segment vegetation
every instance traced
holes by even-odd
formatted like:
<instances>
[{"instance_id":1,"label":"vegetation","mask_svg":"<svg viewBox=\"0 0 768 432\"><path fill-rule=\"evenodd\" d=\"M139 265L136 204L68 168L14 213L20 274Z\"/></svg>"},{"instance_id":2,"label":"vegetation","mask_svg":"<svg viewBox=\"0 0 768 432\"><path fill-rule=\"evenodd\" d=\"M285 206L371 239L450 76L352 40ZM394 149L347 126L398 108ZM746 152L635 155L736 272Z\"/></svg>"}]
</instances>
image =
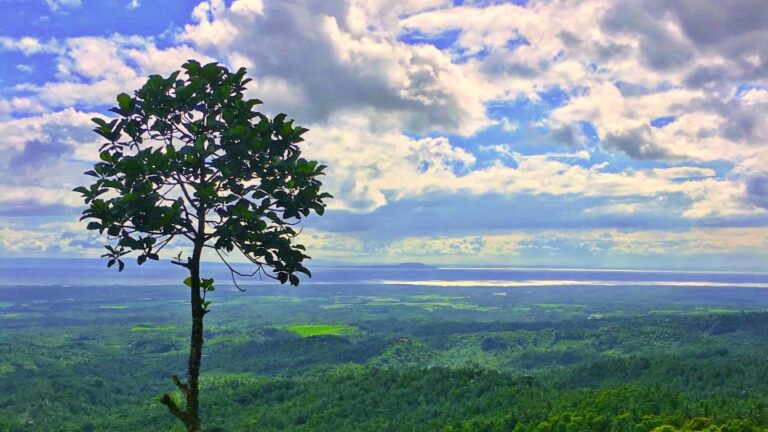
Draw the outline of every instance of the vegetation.
<instances>
[{"instance_id":1,"label":"vegetation","mask_svg":"<svg viewBox=\"0 0 768 432\"><path fill-rule=\"evenodd\" d=\"M123 257L136 250L138 264L159 259L159 252L175 240L185 239L191 247L191 254L183 261L181 251L173 263L188 270L189 275L183 282L190 288L191 330L187 377L185 382L173 374L172 379L183 399L183 404L167 393L160 401L191 431L200 431L199 402L199 379L203 342L203 318L209 311L210 300L205 297L215 289L214 279L201 277L200 265L204 249L209 247L229 266L232 277L262 275L293 285L299 285L298 273L311 274L302 262L306 259L305 248L293 241L298 233L293 227L313 211L322 215L328 194L321 193L318 177L323 174L323 165L303 159L298 146L306 129L296 126L282 113L271 119L254 109L261 101L244 98L247 80L244 67L234 73L215 63L201 65L194 60L183 64L184 77L179 70L166 78L154 75L132 96L123 93L117 96L118 106L111 110L119 117L109 122L99 118L92 119L98 126L94 131L108 141L101 147L100 160L87 174L96 178L92 185L74 189L82 194L88 207L83 213L83 219L91 220L87 228L107 235L114 244L106 246L109 267L117 264L120 271L124 268ZM256 265L254 273L241 273L228 265L225 255L234 251Z\"/></svg>"},{"instance_id":2,"label":"vegetation","mask_svg":"<svg viewBox=\"0 0 768 432\"><path fill-rule=\"evenodd\" d=\"M206 373L200 379L204 431L288 430L303 431L652 431L768 431L768 366L763 359L768 346L768 293L761 289L617 287L507 289L502 297L489 289L463 288L446 297L444 288L359 285L304 285L286 292L273 285L250 286L247 293L221 289L206 331ZM0 311L0 431L180 430L156 403L171 364L184 360L185 293L177 287L69 287L63 296L57 287L0 287L0 294L9 304ZM447 302L477 306L456 308L441 305ZM102 308L119 303L127 308ZM354 306L327 309L340 303Z\"/></svg>"},{"instance_id":3,"label":"vegetation","mask_svg":"<svg viewBox=\"0 0 768 432\"><path fill-rule=\"evenodd\" d=\"M321 324L304 324L302 325L291 325L284 327L288 330L302 337L308 337L329 335L336 336L351 335L357 330L349 325L339 324L341 325Z\"/></svg>"}]
</instances>

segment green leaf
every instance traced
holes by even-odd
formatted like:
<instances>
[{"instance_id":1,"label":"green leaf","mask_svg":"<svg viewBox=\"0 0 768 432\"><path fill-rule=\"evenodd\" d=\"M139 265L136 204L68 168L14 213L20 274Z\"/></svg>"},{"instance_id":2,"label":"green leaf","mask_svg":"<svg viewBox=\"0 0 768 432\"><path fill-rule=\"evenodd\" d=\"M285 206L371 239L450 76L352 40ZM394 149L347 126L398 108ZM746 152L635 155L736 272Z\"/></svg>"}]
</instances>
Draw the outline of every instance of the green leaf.
<instances>
[{"instance_id":1,"label":"green leaf","mask_svg":"<svg viewBox=\"0 0 768 432\"><path fill-rule=\"evenodd\" d=\"M130 111L132 103L131 97L127 94L126 93L122 93L117 96L117 100L120 108L122 111L126 112Z\"/></svg>"},{"instance_id":2,"label":"green leaf","mask_svg":"<svg viewBox=\"0 0 768 432\"><path fill-rule=\"evenodd\" d=\"M281 284L285 284L289 277L287 273L283 272L279 272L277 275L277 278Z\"/></svg>"},{"instance_id":3,"label":"green leaf","mask_svg":"<svg viewBox=\"0 0 768 432\"><path fill-rule=\"evenodd\" d=\"M186 286L191 287L192 287L192 278L190 277L186 277L183 282Z\"/></svg>"},{"instance_id":4,"label":"green leaf","mask_svg":"<svg viewBox=\"0 0 768 432\"><path fill-rule=\"evenodd\" d=\"M199 151L203 151L205 143L206 139L205 135L199 135L195 140L194 144L194 148Z\"/></svg>"},{"instance_id":5,"label":"green leaf","mask_svg":"<svg viewBox=\"0 0 768 432\"><path fill-rule=\"evenodd\" d=\"M247 131L247 128L241 125L236 125L232 130L232 134L235 136L239 137L243 136Z\"/></svg>"},{"instance_id":6,"label":"green leaf","mask_svg":"<svg viewBox=\"0 0 768 432\"><path fill-rule=\"evenodd\" d=\"M137 259L138 265L142 265L147 259L147 256L143 254L140 254Z\"/></svg>"}]
</instances>

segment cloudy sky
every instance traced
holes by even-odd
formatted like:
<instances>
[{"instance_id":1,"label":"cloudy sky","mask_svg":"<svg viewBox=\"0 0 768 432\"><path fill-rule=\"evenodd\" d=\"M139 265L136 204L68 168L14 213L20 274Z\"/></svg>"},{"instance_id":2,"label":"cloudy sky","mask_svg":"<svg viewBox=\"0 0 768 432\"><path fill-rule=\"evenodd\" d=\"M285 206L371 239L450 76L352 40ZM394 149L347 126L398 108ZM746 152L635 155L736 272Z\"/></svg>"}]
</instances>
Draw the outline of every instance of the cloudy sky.
<instances>
[{"instance_id":1,"label":"cloudy sky","mask_svg":"<svg viewBox=\"0 0 768 432\"><path fill-rule=\"evenodd\" d=\"M538 0L520 1L250 0L197 2L146 0L0 0L0 227L0 256L76 257L100 255L98 238L85 232L77 220L82 205L72 188L88 181L82 174L97 158L98 138L91 131L91 117L107 114L116 94L137 89L149 74L168 74L190 58L249 68L252 96L262 99L267 113L285 112L310 129L304 153L329 165L326 187L336 196L327 215L308 220L303 237L315 259L324 261L618 267L765 269L768 256L768 7L764 0Z\"/></svg>"}]
</instances>

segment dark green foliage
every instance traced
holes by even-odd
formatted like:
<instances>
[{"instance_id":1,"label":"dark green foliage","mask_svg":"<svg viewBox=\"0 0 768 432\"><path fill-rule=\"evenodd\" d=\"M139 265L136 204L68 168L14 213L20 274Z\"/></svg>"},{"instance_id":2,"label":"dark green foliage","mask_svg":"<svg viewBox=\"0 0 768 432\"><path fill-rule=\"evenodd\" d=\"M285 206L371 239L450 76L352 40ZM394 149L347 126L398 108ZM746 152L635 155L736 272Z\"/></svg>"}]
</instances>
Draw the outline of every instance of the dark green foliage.
<instances>
[{"instance_id":1,"label":"dark green foliage","mask_svg":"<svg viewBox=\"0 0 768 432\"><path fill-rule=\"evenodd\" d=\"M491 312L465 311L442 315L430 310L397 304L417 304L419 295L438 295L441 290L376 288L378 295L398 299L387 306L364 306L368 287L304 285L288 293L275 286L252 286L245 296L222 289L220 307L208 322L205 365L209 372L201 377L203 431L510 431L525 432L594 431L649 432L654 431L765 432L768 422L768 362L768 312L700 313L702 303L673 302L674 293L665 298L675 314L649 313L653 305L634 302L635 315L590 320L588 312L555 322L534 309L545 293L522 294L512 305L482 289L461 291L478 302L500 308ZM179 429L156 402L172 364L184 361L186 347L167 343L182 335L188 312L178 301L178 290L137 286L129 295L123 287L72 288L60 297L56 287L0 289L3 298L25 297L0 311L0 431L65 431L98 430L174 431ZM286 324L348 324L360 330L347 336L302 337L282 329ZM603 301L631 303L638 300L626 292L605 294ZM69 302L68 293L81 295L89 289L95 295L87 302ZM323 309L339 301L358 304L355 308ZM765 301L763 290L753 290L751 305ZM510 318L519 305L531 306L531 311ZM373 320L367 311L375 308L384 311ZM745 294L722 289L723 298Z\"/></svg>"},{"instance_id":2,"label":"dark green foliage","mask_svg":"<svg viewBox=\"0 0 768 432\"><path fill-rule=\"evenodd\" d=\"M291 241L298 233L292 226L312 211L323 214L328 194L320 191L321 182L316 178L323 174L324 166L302 158L298 145L307 129L297 126L282 113L271 119L254 109L261 101L243 97L248 80L243 67L234 73L215 63L204 65L190 61L183 65L184 75L178 71L165 78L155 75L133 96L122 94L117 96L118 106L111 109L118 116L114 120L92 119L98 126L93 130L108 141L101 148L100 161L87 174L96 178L94 184L76 188L90 207L83 212L83 219L89 219L88 229L106 233L115 243L107 247L108 264L123 267L122 257L133 251L138 252L137 263L159 259L158 252L176 237L186 237L193 242L198 232L198 221L205 220L204 242L225 253L240 251L260 268L269 266L280 283L298 284L297 272L310 274L302 262L306 257L304 247Z\"/></svg>"}]
</instances>

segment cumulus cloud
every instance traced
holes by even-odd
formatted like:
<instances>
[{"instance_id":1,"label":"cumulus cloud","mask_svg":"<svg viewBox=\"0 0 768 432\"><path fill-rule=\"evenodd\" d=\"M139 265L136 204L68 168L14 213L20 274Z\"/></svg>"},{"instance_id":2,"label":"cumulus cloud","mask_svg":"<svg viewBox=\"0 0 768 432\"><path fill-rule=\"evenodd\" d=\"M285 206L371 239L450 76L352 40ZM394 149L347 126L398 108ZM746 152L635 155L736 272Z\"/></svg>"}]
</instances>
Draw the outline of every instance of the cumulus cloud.
<instances>
[{"instance_id":1,"label":"cumulus cloud","mask_svg":"<svg viewBox=\"0 0 768 432\"><path fill-rule=\"evenodd\" d=\"M82 203L78 195L70 190L84 180L82 173L87 165L97 159L99 141L93 132L91 118L100 114L81 112L71 109L57 112L0 120L0 133L4 138L0 144L0 207L5 215L27 215L67 212L67 208L79 207Z\"/></svg>"},{"instance_id":2,"label":"cumulus cloud","mask_svg":"<svg viewBox=\"0 0 768 432\"><path fill-rule=\"evenodd\" d=\"M87 164L95 159L96 140L88 120L112 104L117 93L138 88L149 74L168 74L189 58L247 67L253 80L249 94L264 100L267 112L285 111L310 129L305 152L329 166L326 185L335 196L331 210L366 217L403 201L433 198L461 206L461 197L529 197L548 202L589 201L591 207L574 210L593 219L641 224L642 216L665 211L680 224L755 224L767 210L768 104L768 11L759 0L735 0L726 7L716 0L532 0L522 5L511 2L455 2L447 0L341 0L337 1L213 0L200 3L169 46L149 36L114 35L49 39L0 37L0 50L50 58L55 69L49 82L33 81L38 71L0 93L0 178L2 215L18 215L72 208L80 203L70 190ZM520 257L530 251L584 250L596 255L608 250L630 253L688 253L672 244L692 244L679 235L670 233L670 243L642 243L641 236L618 231L537 234L533 239L518 233L473 233L469 228L459 235L432 232L383 241L314 230L307 240L328 256L342 257L349 251L360 257L433 255L459 259L460 255ZM79 0L47 0L52 11L64 12L79 6ZM560 224L554 203L537 217ZM701 239L690 251L712 247L709 236L688 230ZM394 217L409 218L414 209L401 210ZM737 231L722 231L724 238L735 239Z\"/></svg>"},{"instance_id":3,"label":"cumulus cloud","mask_svg":"<svg viewBox=\"0 0 768 432\"><path fill-rule=\"evenodd\" d=\"M733 96L742 84L765 85L768 57L766 8L759 1L741 0L726 7L718 1L656 0L632 1L582 1L558 0L530 2L525 6L503 3L486 6L469 5L456 8L438 8L409 16L400 22L403 29L435 36L450 31L459 31L450 51L471 56L463 69L487 78L483 91L497 98L525 95L533 99L544 89L554 86L564 89L570 94L570 100L550 115L549 124L554 132L580 121L593 123L606 150L622 152L636 159L664 160L681 158L739 161L749 152L748 146L762 145L768 137L758 117L766 112L766 106L752 106L754 94L741 98ZM656 118L669 115L682 116L672 128L651 128L650 123Z\"/></svg>"},{"instance_id":4,"label":"cumulus cloud","mask_svg":"<svg viewBox=\"0 0 768 432\"><path fill-rule=\"evenodd\" d=\"M26 114L41 113L46 111L46 108L38 101L32 98L26 97L13 97L9 99L4 99L0 98L0 120L10 117L13 114Z\"/></svg>"},{"instance_id":5,"label":"cumulus cloud","mask_svg":"<svg viewBox=\"0 0 768 432\"><path fill-rule=\"evenodd\" d=\"M49 222L33 229L16 224L0 221L0 253L13 253L23 256L52 255L81 255L93 257L98 257L103 249L98 241L97 235L86 230L83 223L71 221L61 222Z\"/></svg>"},{"instance_id":6,"label":"cumulus cloud","mask_svg":"<svg viewBox=\"0 0 768 432\"><path fill-rule=\"evenodd\" d=\"M39 53L55 54L56 80L40 84L30 83L17 85L13 90L29 95L20 99L34 101L34 105L54 108L65 108L75 105L95 107L114 103L115 96L122 92L131 92L143 84L149 74L167 74L177 69L188 59L195 58L202 62L214 61L213 59L185 45L174 46L162 49L158 48L152 38L136 36L114 35L110 37L74 37L61 42L53 41L45 43L33 38L0 38L0 45L6 49L20 51L28 55ZM4 112L0 102L0 115Z\"/></svg>"},{"instance_id":7,"label":"cumulus cloud","mask_svg":"<svg viewBox=\"0 0 768 432\"><path fill-rule=\"evenodd\" d=\"M400 127L417 132L442 131L470 134L489 124L482 101L483 95L474 90L475 82L450 60L449 56L431 46L413 46L398 41L390 31L366 31L370 11L363 2L255 2L235 1L228 7L220 0L198 5L193 14L196 23L185 26L181 39L218 56L237 66L247 66L256 77L252 91L278 109L296 113L303 118L315 121L326 120L336 113L374 108L379 124ZM392 18L380 17L381 25L387 25ZM274 87L279 89L276 95L271 93Z\"/></svg>"},{"instance_id":8,"label":"cumulus cloud","mask_svg":"<svg viewBox=\"0 0 768 432\"><path fill-rule=\"evenodd\" d=\"M599 229L577 231L552 229L546 230L511 231L454 236L413 236L387 241L367 241L354 234L329 233L312 230L307 238L308 249L321 257L352 261L369 261L373 259L386 262L400 262L411 260L433 263L469 265L474 264L504 264L529 263L548 256L560 263L568 263L571 267L587 263L601 262L612 265L626 265L641 257L654 256L674 257L678 260L688 262L688 257L725 256L729 254L755 254L761 256L768 256L768 229L761 227L726 228L709 229L663 230L633 230Z\"/></svg>"},{"instance_id":9,"label":"cumulus cloud","mask_svg":"<svg viewBox=\"0 0 768 432\"><path fill-rule=\"evenodd\" d=\"M500 158L485 166L479 166L475 156L444 138L414 138L395 131L371 131L366 115L337 118L334 123L310 130L305 151L309 157L316 158L329 166L326 185L336 198L332 203L333 208L364 212L369 212L395 201L439 193L457 197L464 195L507 194L596 197L642 197L650 199L665 195L678 194L688 197L692 204L682 215L693 218L734 215L749 215L762 211L744 204L746 191L740 183L716 178L714 170L682 165L670 168L613 170L604 163L583 164L591 158L588 151L526 155L515 152L509 145L494 145L481 148L485 153L497 154Z\"/></svg>"}]
</instances>

